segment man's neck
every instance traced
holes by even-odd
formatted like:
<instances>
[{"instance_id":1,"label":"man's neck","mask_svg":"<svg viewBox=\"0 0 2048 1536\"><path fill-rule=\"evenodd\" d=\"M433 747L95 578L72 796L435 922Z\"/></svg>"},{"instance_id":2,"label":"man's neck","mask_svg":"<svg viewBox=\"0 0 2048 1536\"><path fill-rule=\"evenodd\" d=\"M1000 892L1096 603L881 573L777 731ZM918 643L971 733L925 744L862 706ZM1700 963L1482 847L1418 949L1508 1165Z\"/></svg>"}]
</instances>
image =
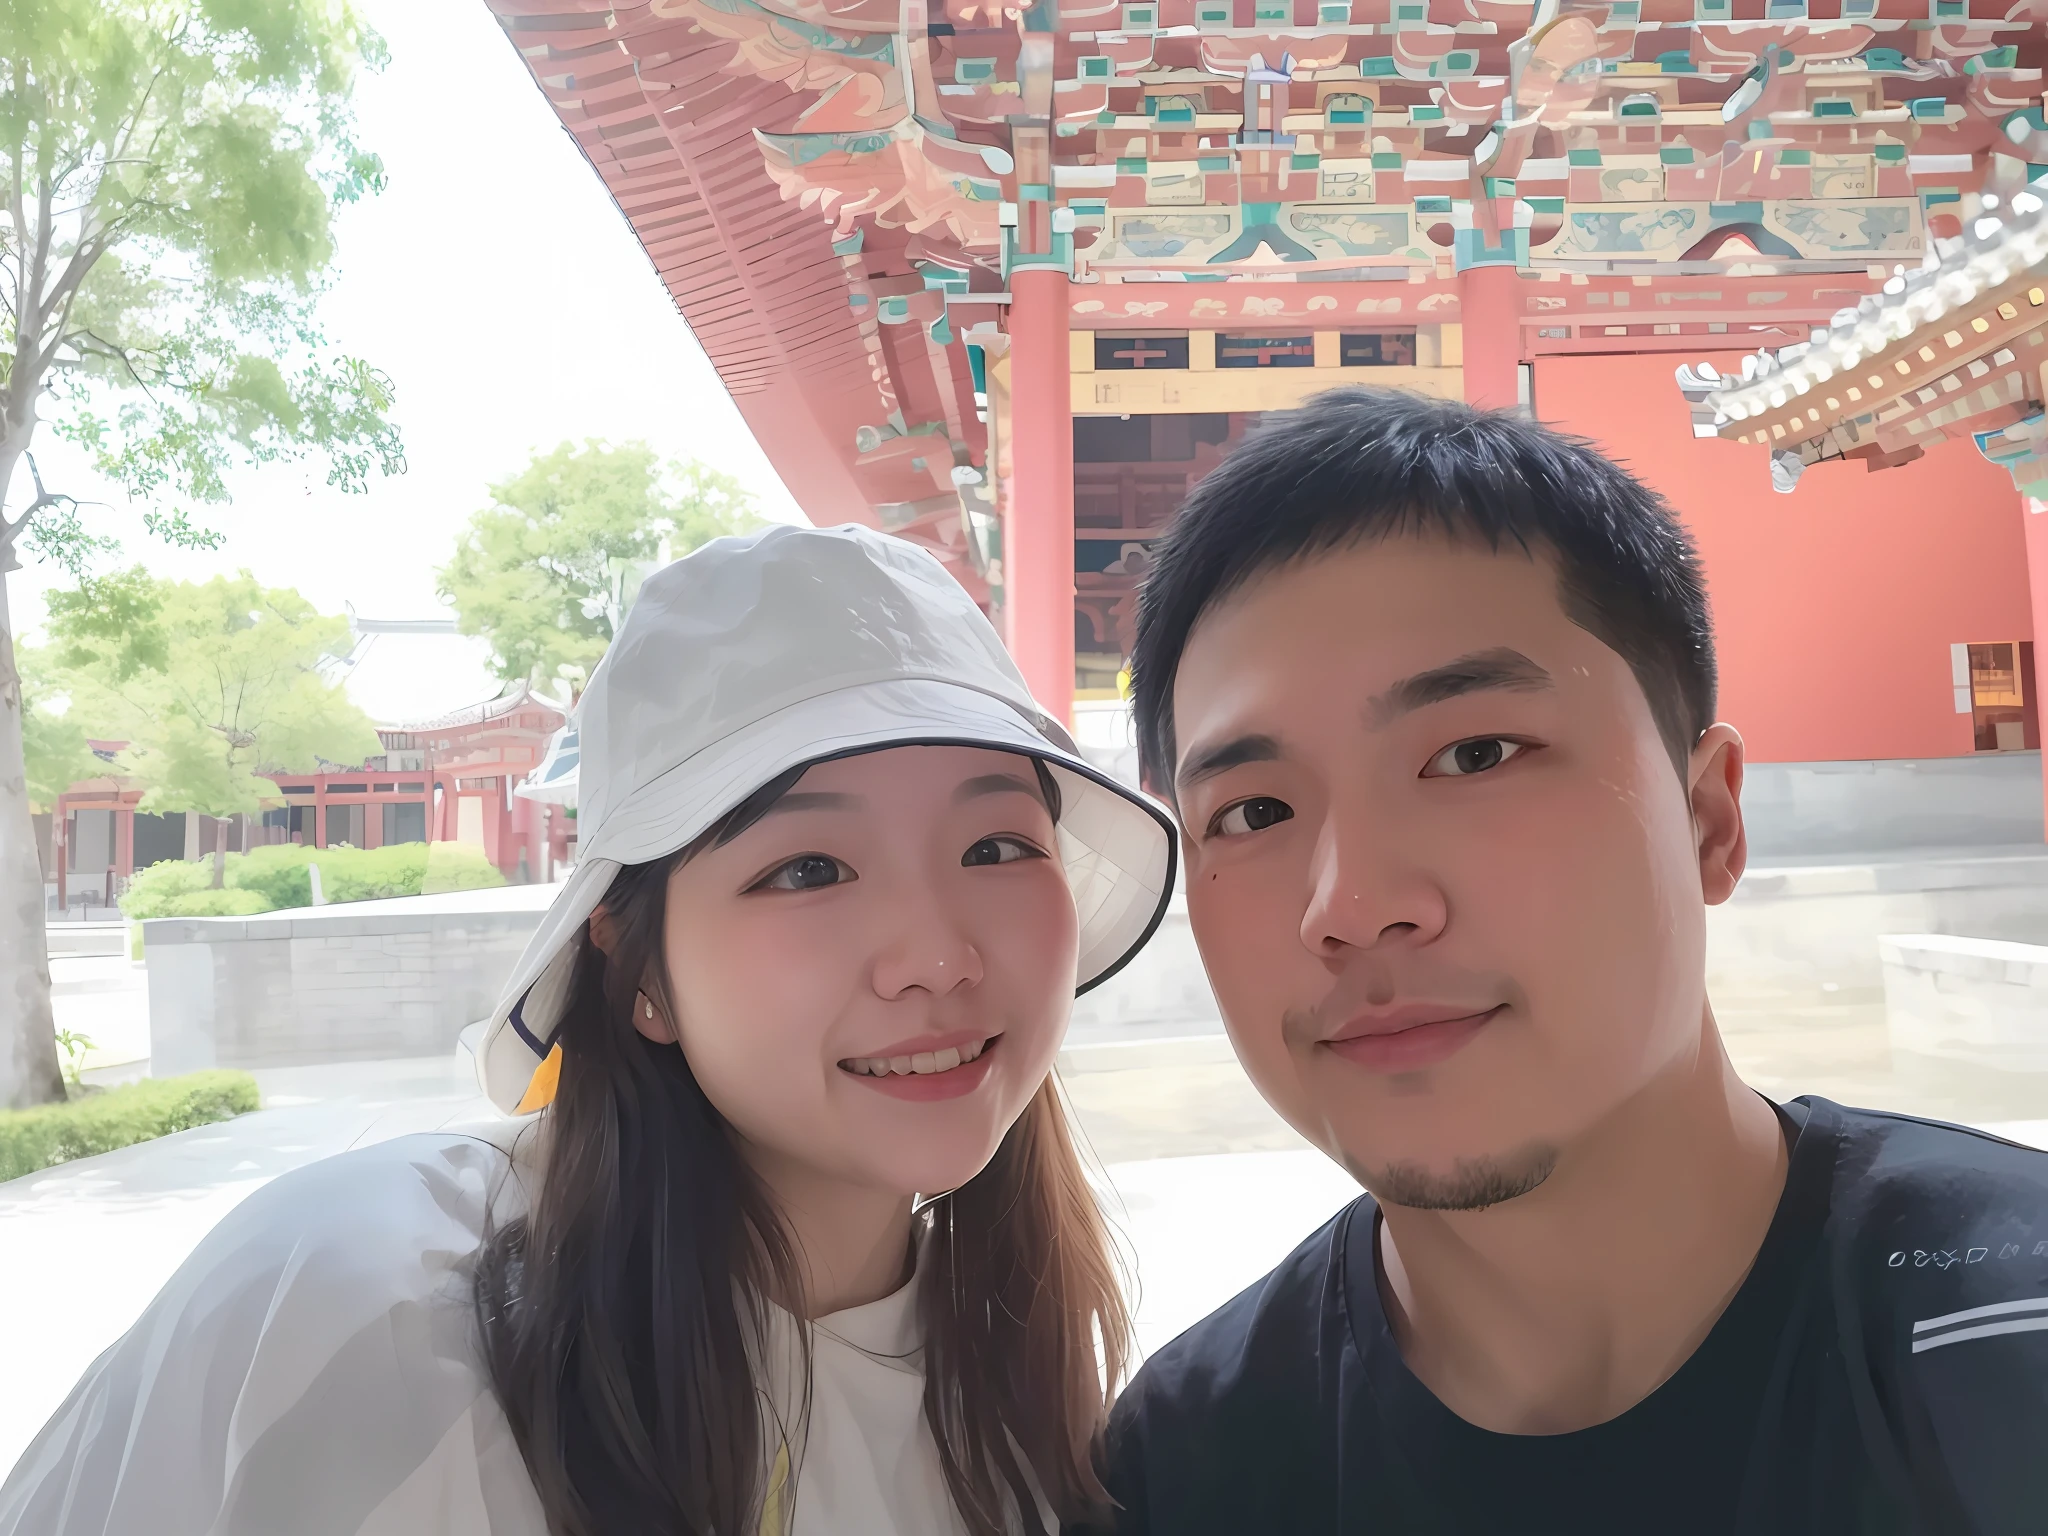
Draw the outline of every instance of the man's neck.
<instances>
[{"instance_id":1,"label":"man's neck","mask_svg":"<svg viewBox=\"0 0 2048 1536\"><path fill-rule=\"evenodd\" d=\"M1703 1018L1699 1048L1562 1151L1552 1176L1530 1194L1482 1211L1442 1212L1386 1206L1379 1240L1381 1297L1406 1364L1454 1413L1481 1427L1507 1433L1560 1433L1607 1421L1648 1396L1694 1352L1747 1276L1782 1194L1789 1157L1774 1109L1737 1078L1709 1012Z\"/></svg>"}]
</instances>

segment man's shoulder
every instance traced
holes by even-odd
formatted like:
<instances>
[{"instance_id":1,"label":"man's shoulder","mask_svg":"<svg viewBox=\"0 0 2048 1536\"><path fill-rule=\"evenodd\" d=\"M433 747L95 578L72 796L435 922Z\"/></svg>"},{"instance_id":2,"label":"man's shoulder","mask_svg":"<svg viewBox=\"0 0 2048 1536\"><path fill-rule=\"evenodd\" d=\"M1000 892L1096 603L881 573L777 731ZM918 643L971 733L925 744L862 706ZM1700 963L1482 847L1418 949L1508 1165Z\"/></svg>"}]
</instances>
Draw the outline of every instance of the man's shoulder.
<instances>
[{"instance_id":1,"label":"man's shoulder","mask_svg":"<svg viewBox=\"0 0 2048 1536\"><path fill-rule=\"evenodd\" d=\"M1844 1109L1815 1100L1814 1113L1834 1118L1836 1133L1828 1248L1838 1326L1834 1340L1853 1376L1865 1381L1866 1431L1879 1425L1921 1498L1956 1528L2000 1533L2038 1530L2048 1495L2048 1460L2038 1453L2048 1426L2048 1198L2048 1153L1977 1130L1898 1114Z\"/></svg>"},{"instance_id":2,"label":"man's shoulder","mask_svg":"<svg viewBox=\"0 0 2048 1536\"><path fill-rule=\"evenodd\" d=\"M1162 1416L1174 1422L1214 1425L1243 1411L1268 1416L1280 1405L1313 1405L1317 1372L1329 1360L1327 1330L1346 1325L1341 1280L1344 1239L1353 1222L1373 1216L1372 1197L1361 1196L1306 1238L1265 1276L1152 1354L1118 1405L1121 1418Z\"/></svg>"},{"instance_id":3,"label":"man's shoulder","mask_svg":"<svg viewBox=\"0 0 2048 1536\"><path fill-rule=\"evenodd\" d=\"M1836 1129L1831 1212L1838 1236L1853 1237L1860 1246L1879 1238L1901 1245L1886 1250L1887 1263L1897 1256L1897 1267L1946 1269L1944 1249L1929 1246L1942 1235L1964 1244L1958 1263L1966 1267L1985 1261L1968 1255L1998 1233L2000 1246L2012 1244L2022 1231L2038 1230L2033 1241L2045 1244L2037 1257L2048 1256L2048 1152L1979 1129L1892 1112L1849 1108L1810 1098L1810 1113L1831 1119Z\"/></svg>"},{"instance_id":4,"label":"man's shoulder","mask_svg":"<svg viewBox=\"0 0 2048 1536\"><path fill-rule=\"evenodd\" d=\"M1114 1407L1106 1447L1106 1483L1121 1509L1115 1528L1124 1533L1280 1531L1326 1527L1325 1482L1314 1474L1333 1465L1339 1415L1332 1397L1350 1323L1344 1298L1344 1249L1356 1221L1372 1219L1372 1200L1362 1196L1307 1238L1262 1279L1153 1353Z\"/></svg>"},{"instance_id":5,"label":"man's shoulder","mask_svg":"<svg viewBox=\"0 0 2048 1536\"><path fill-rule=\"evenodd\" d=\"M1931 1336L1958 1313L2032 1303L2029 1312L2041 1311L2048 1273L2048 1153L1980 1130L1896 1113L1845 1108L1818 1099L1809 1101L1812 1114L1835 1129L1827 1232L1837 1297L1876 1338L1890 1332L1903 1350L1925 1352Z\"/></svg>"}]
</instances>

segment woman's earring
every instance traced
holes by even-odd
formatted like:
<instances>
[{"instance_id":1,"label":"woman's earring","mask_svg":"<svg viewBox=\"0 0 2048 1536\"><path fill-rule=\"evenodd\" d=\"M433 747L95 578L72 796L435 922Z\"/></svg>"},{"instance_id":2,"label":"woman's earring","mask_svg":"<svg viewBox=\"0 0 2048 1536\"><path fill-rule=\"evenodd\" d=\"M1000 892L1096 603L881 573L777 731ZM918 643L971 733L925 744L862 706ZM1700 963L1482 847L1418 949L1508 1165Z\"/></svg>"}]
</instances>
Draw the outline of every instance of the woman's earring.
<instances>
[{"instance_id":1,"label":"woman's earring","mask_svg":"<svg viewBox=\"0 0 2048 1536\"><path fill-rule=\"evenodd\" d=\"M644 992L640 992L635 995L641 1011L639 1019L635 1020L635 1027L647 1038L675 1043L678 1039L672 1022L656 1023L664 1017L658 1014L650 997Z\"/></svg>"}]
</instances>

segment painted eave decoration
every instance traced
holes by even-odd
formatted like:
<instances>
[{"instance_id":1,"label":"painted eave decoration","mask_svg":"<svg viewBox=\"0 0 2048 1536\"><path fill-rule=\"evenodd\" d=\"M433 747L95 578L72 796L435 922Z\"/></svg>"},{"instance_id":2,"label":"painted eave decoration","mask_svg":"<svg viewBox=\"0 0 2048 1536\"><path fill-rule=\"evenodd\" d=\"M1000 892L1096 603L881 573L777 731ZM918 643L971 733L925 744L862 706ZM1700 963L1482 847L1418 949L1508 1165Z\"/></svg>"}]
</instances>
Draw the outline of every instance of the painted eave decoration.
<instances>
[{"instance_id":1,"label":"painted eave decoration","mask_svg":"<svg viewBox=\"0 0 2048 1536\"><path fill-rule=\"evenodd\" d=\"M1873 469L1909 461L1943 438L1970 437L1988 457L2010 469L2023 492L2046 493L2043 366L2048 354L2048 217L2041 190L2028 186L2002 195L1988 188L1972 197L1972 216L1956 237L1938 240L1921 267L1893 274L1879 291L1841 309L1802 342L1746 356L1739 373L1721 374L1706 362L1680 367L1677 382L1692 404L1694 434L1769 447L1774 488L1789 493L1807 465L1831 458L1862 459Z\"/></svg>"},{"instance_id":2,"label":"painted eave decoration","mask_svg":"<svg viewBox=\"0 0 2048 1536\"><path fill-rule=\"evenodd\" d=\"M535 81L608 187L777 470L813 519L882 525L933 550L985 593L1001 471L989 462L1013 272L1052 266L1069 276L1073 326L1114 335L1317 336L1342 357L1393 356L1401 334L1460 324L1461 274L1477 266L1513 269L1524 358L1604 351L1701 353L1795 344L1903 268L1919 268L1997 154L2048 165L2041 69L2045 0L1124 0L487 0Z\"/></svg>"}]
</instances>

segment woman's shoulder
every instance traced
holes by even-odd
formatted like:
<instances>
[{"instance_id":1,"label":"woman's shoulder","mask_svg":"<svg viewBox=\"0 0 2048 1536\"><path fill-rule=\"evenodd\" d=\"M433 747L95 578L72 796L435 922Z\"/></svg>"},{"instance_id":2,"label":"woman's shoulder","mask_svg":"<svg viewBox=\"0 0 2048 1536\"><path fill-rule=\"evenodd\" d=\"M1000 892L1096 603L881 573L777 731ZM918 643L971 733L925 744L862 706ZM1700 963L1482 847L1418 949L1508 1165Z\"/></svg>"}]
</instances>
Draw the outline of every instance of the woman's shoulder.
<instances>
[{"instance_id":1,"label":"woman's shoulder","mask_svg":"<svg viewBox=\"0 0 2048 1536\"><path fill-rule=\"evenodd\" d=\"M260 1263L289 1252L298 1256L298 1275L313 1279L302 1267L314 1258L361 1277L390 1273L390 1266L422 1262L439 1269L475 1253L490 1223L501 1224L526 1212L531 1169L508 1131L481 1125L474 1129L407 1135L318 1160L271 1180L228 1214L205 1239L195 1256Z\"/></svg>"},{"instance_id":2,"label":"woman's shoulder","mask_svg":"<svg viewBox=\"0 0 2048 1536\"><path fill-rule=\"evenodd\" d=\"M79 1531L295 1530L312 1507L355 1517L323 1521L323 1528L354 1532L381 1529L375 1516L393 1498L512 1500L513 1509L447 1528L482 1533L524 1529L532 1492L477 1476L480 1464L518 1465L475 1348L471 1276L489 1225L524 1212L521 1160L503 1133L406 1136L319 1161L269 1182L224 1217L187 1259L133 1327L94 1364L0 1489L0 1536Z\"/></svg>"}]
</instances>

